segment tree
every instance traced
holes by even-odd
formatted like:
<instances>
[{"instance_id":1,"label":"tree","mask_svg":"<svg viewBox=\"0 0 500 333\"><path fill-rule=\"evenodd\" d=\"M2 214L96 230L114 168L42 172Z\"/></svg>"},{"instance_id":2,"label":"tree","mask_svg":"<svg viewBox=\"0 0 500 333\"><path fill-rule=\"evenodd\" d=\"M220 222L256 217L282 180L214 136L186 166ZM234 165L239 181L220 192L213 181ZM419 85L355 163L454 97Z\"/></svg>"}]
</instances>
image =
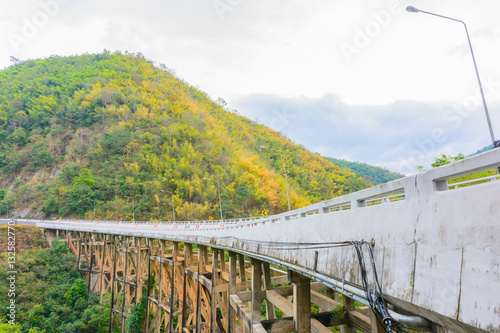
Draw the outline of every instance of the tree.
<instances>
[{"instance_id":1,"label":"tree","mask_svg":"<svg viewBox=\"0 0 500 333\"><path fill-rule=\"evenodd\" d=\"M89 200L86 199L93 196L93 192L89 185L85 184L76 185L71 189L69 191L66 198L66 203L69 211L78 215L83 215L88 208L89 210Z\"/></svg>"},{"instance_id":2,"label":"tree","mask_svg":"<svg viewBox=\"0 0 500 333\"><path fill-rule=\"evenodd\" d=\"M454 156L442 154L441 157L435 157L435 162L430 165L433 167L437 167L454 162L460 160L464 159L466 157L461 153L457 154L459 155Z\"/></svg>"},{"instance_id":3,"label":"tree","mask_svg":"<svg viewBox=\"0 0 500 333\"><path fill-rule=\"evenodd\" d=\"M93 178L93 175L91 170L84 168L83 168L78 171L78 175L74 177L72 183L72 187L74 187L82 185L86 185L91 188L94 187L95 181Z\"/></svg>"},{"instance_id":4,"label":"tree","mask_svg":"<svg viewBox=\"0 0 500 333\"><path fill-rule=\"evenodd\" d=\"M25 129L21 127L14 130L14 131L8 138L8 140L19 145L25 145L27 142L27 134Z\"/></svg>"}]
</instances>

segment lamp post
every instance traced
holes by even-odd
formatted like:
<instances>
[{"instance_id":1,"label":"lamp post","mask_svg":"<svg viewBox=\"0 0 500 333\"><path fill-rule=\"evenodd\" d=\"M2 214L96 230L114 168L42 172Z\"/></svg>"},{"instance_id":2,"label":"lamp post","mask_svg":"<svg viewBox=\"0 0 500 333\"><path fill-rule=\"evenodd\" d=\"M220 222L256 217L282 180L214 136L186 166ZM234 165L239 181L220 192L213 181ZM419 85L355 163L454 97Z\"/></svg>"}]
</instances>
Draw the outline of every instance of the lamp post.
<instances>
[{"instance_id":1,"label":"lamp post","mask_svg":"<svg viewBox=\"0 0 500 333\"><path fill-rule=\"evenodd\" d=\"M222 210L221 199L220 184L218 180L207 178L202 178L206 180L210 180L216 182L217 182L218 186L219 202L220 207L220 211L221 221L223 220Z\"/></svg>"},{"instance_id":2,"label":"lamp post","mask_svg":"<svg viewBox=\"0 0 500 333\"><path fill-rule=\"evenodd\" d=\"M495 138L493 129L491 123L490 117L485 98L482 85L479 74L475 58L470 39L467 27L464 21L426 11L420 10L413 6L409 6L405 9L411 13L417 13L419 12L439 17L462 23L465 29L471 54L479 86L483 104L491 138L493 144L493 148L500 147L500 140L496 141Z\"/></svg>"},{"instance_id":3,"label":"lamp post","mask_svg":"<svg viewBox=\"0 0 500 333\"><path fill-rule=\"evenodd\" d=\"M92 200L94 203L94 220L96 220L95 211L96 213L96 208L95 199L86 198L88 199L86 200Z\"/></svg>"},{"instance_id":4,"label":"lamp post","mask_svg":"<svg viewBox=\"0 0 500 333\"><path fill-rule=\"evenodd\" d=\"M174 201L173 192L169 191L160 190L162 191L160 192L168 193L172 194L172 200L171 198L172 204L172 210L173 218L173 222L175 222L175 212Z\"/></svg>"},{"instance_id":5,"label":"lamp post","mask_svg":"<svg viewBox=\"0 0 500 333\"><path fill-rule=\"evenodd\" d=\"M280 150L269 148L264 146L260 146L260 148L264 149L273 150L271 151L281 152L283 157L284 171L285 175L286 187L287 196L288 208L289 212L291 210L290 205L289 193L287 179L287 175L285 159L284 150Z\"/></svg>"},{"instance_id":6,"label":"lamp post","mask_svg":"<svg viewBox=\"0 0 500 333\"><path fill-rule=\"evenodd\" d=\"M125 196L123 197L128 198L132 198L133 202L133 217L132 221L135 221L135 199L133 197Z\"/></svg>"}]
</instances>

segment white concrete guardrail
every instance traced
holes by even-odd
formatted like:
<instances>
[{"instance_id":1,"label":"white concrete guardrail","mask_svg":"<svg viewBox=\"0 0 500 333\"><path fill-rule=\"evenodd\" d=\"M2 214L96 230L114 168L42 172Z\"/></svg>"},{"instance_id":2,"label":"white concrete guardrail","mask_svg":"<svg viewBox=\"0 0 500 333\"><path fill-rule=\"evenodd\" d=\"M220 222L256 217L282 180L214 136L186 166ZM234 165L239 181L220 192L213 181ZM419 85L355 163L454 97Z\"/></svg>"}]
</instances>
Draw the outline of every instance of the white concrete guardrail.
<instances>
[{"instance_id":1,"label":"white concrete guardrail","mask_svg":"<svg viewBox=\"0 0 500 333\"><path fill-rule=\"evenodd\" d=\"M459 332L500 332L500 225L500 175L448 185L449 179L500 167L500 148L450 164L384 184L281 214L248 220L239 220L174 222L137 222L70 220L36 221L39 228L74 230L112 234L159 238L203 244L247 254L300 272L335 289L345 291L352 286L352 295L356 297L362 285L357 257L353 247L335 246L337 242L360 240L372 241L376 264L385 297L394 305Z\"/></svg>"}]
</instances>

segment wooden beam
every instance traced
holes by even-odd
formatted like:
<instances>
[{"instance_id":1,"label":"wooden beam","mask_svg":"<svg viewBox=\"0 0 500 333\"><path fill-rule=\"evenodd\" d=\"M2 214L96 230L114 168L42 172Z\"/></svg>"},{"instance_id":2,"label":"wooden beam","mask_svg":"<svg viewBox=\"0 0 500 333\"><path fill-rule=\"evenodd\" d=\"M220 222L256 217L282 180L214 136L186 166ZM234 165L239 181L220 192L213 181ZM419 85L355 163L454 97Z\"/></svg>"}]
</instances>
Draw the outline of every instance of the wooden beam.
<instances>
[{"instance_id":1,"label":"wooden beam","mask_svg":"<svg viewBox=\"0 0 500 333\"><path fill-rule=\"evenodd\" d=\"M371 321L369 317L363 315L355 310L354 310L347 312L347 326L352 328L352 332L357 332L357 329L358 330L364 333L370 333L372 332L371 327Z\"/></svg>"},{"instance_id":2,"label":"wooden beam","mask_svg":"<svg viewBox=\"0 0 500 333\"><path fill-rule=\"evenodd\" d=\"M289 282L287 276L281 276L279 277L273 277L271 280L272 285L284 284ZM251 288L251 281L247 281L244 283L237 283L236 282L235 287L237 290L241 290ZM219 284L216 289L216 292L223 292L228 290L228 284ZM225 280L229 280L229 274L226 272L221 272L221 278L222 276Z\"/></svg>"},{"instance_id":3,"label":"wooden beam","mask_svg":"<svg viewBox=\"0 0 500 333\"><path fill-rule=\"evenodd\" d=\"M311 291L311 301L314 305L315 304L325 311L332 311L334 310L340 306L341 308L342 304L340 302L334 301L336 300L330 298L315 291Z\"/></svg>"},{"instance_id":4,"label":"wooden beam","mask_svg":"<svg viewBox=\"0 0 500 333\"><path fill-rule=\"evenodd\" d=\"M312 319L311 320L311 332L332 332L326 328L332 326L337 326L345 323L345 318L343 318L336 316L330 312L324 312L318 313L311 314ZM293 317L283 317L285 318L269 320L262 321L262 325L268 333L277 333L290 332L294 330L293 323Z\"/></svg>"},{"instance_id":5,"label":"wooden beam","mask_svg":"<svg viewBox=\"0 0 500 333\"><path fill-rule=\"evenodd\" d=\"M230 294L230 308L232 308L236 313L240 319L240 324L243 324L244 329L248 332L251 332L252 326L252 313L245 305L241 300L236 294L232 294L231 296Z\"/></svg>"}]
</instances>

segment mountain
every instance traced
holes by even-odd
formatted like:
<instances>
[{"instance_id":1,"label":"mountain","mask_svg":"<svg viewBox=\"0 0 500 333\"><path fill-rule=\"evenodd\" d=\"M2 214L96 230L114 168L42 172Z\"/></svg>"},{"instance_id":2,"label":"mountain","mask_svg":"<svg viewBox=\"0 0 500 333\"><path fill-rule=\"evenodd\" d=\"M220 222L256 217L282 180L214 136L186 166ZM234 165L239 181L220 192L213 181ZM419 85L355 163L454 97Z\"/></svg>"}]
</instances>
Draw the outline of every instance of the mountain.
<instances>
[{"instance_id":1,"label":"mountain","mask_svg":"<svg viewBox=\"0 0 500 333\"><path fill-rule=\"evenodd\" d=\"M404 177L404 175L392 172L386 169L369 165L364 163L355 162L351 162L341 159L327 157L328 160L332 162L336 165L342 168L346 168L350 170L356 174L356 176L363 178L365 180L374 184L379 184L384 183Z\"/></svg>"},{"instance_id":2,"label":"mountain","mask_svg":"<svg viewBox=\"0 0 500 333\"><path fill-rule=\"evenodd\" d=\"M489 144L491 145L486 146L481 149L470 155L468 156L473 156L479 154L493 149L493 144Z\"/></svg>"},{"instance_id":3,"label":"mountain","mask_svg":"<svg viewBox=\"0 0 500 333\"><path fill-rule=\"evenodd\" d=\"M290 141L277 132L227 110L223 103L217 104L203 92L178 78L164 65L156 65L139 54L105 53L51 58L20 62L0 71L0 214L6 215L7 208L15 216L76 217L93 218L95 204L96 218L150 220L172 218L172 197L177 220L216 219L220 216L218 186L219 182L223 216L227 218L259 215L264 211L270 214L284 211L288 208L282 154L284 150L292 209L361 189L370 185L367 181ZM261 145L275 150L263 149Z\"/></svg>"}]
</instances>

